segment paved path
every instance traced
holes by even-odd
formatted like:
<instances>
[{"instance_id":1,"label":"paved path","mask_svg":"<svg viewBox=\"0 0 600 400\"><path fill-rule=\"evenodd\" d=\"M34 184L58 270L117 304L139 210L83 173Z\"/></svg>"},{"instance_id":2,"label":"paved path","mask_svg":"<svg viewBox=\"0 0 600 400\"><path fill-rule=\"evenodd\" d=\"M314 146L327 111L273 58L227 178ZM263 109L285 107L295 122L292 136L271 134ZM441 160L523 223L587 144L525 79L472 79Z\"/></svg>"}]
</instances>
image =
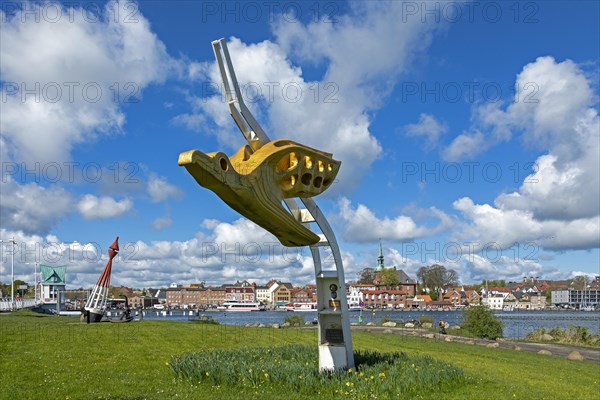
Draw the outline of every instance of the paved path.
<instances>
[{"instance_id":1,"label":"paved path","mask_svg":"<svg viewBox=\"0 0 600 400\"><path fill-rule=\"evenodd\" d=\"M481 339L476 339L448 334L444 335L423 329L397 328L374 326L351 326L352 331L365 331L383 333L387 330L394 334L427 337L432 340L437 340L442 341L449 340L455 342L466 343L486 346L489 344L497 343L499 348L514 349L516 345L523 351L539 352L541 350L546 350L551 352L555 356L566 358L568 354L574 351L578 351L583 356L584 360L596 363L600 363L600 349L549 343L532 343L501 339L497 341Z\"/></svg>"}]
</instances>

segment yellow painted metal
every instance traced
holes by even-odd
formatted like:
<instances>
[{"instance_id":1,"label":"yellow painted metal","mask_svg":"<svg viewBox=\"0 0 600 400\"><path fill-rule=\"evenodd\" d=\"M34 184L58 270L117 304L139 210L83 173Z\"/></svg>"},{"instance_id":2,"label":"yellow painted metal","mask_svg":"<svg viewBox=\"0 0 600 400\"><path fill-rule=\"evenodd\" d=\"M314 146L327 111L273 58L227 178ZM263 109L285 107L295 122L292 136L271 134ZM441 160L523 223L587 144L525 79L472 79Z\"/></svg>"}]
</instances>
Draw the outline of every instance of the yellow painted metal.
<instances>
[{"instance_id":1,"label":"yellow painted metal","mask_svg":"<svg viewBox=\"0 0 600 400\"><path fill-rule=\"evenodd\" d=\"M275 235L282 244L290 247L312 245L319 242L319 237L302 224L300 215L293 215L282 206L283 199L298 197L304 198L316 196L331 186L339 170L341 162L333 159L332 154L323 152L286 139L282 139L266 143L256 140L241 147L231 158L221 152L205 153L198 150L191 150L180 154L178 164L185 167L198 183L214 192L227 204L239 213Z\"/></svg>"}]
</instances>

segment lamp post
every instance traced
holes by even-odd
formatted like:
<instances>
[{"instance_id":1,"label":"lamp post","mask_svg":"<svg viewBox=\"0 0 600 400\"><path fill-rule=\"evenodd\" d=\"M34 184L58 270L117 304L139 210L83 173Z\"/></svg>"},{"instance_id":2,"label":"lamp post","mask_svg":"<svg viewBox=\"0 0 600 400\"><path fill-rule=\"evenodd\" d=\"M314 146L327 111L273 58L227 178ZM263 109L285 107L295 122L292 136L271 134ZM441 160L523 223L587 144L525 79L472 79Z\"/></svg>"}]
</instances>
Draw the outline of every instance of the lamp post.
<instances>
[{"instance_id":1,"label":"lamp post","mask_svg":"<svg viewBox=\"0 0 600 400\"><path fill-rule=\"evenodd\" d=\"M587 285L585 285L584 289L587 288L587 300L586 305L588 310L592 309L591 308L591 287L588 283Z\"/></svg>"},{"instance_id":2,"label":"lamp post","mask_svg":"<svg viewBox=\"0 0 600 400\"><path fill-rule=\"evenodd\" d=\"M10 240L6 241L0 240L0 243L10 243L12 244L11 249L11 311L13 311L15 307L14 296L14 247L16 243L13 236Z\"/></svg>"},{"instance_id":3,"label":"lamp post","mask_svg":"<svg viewBox=\"0 0 600 400\"><path fill-rule=\"evenodd\" d=\"M38 299L38 275L37 277L38 271L38 267L39 263L35 261L34 266L34 280L35 286L34 291L35 295L34 300L35 298L35 304L37 307Z\"/></svg>"},{"instance_id":4,"label":"lamp post","mask_svg":"<svg viewBox=\"0 0 600 400\"><path fill-rule=\"evenodd\" d=\"M12 245L11 258L11 308L13 311L15 306L14 297L14 247L16 244L15 240L14 242L14 237L12 237L10 241Z\"/></svg>"},{"instance_id":5,"label":"lamp post","mask_svg":"<svg viewBox=\"0 0 600 400\"><path fill-rule=\"evenodd\" d=\"M37 272L39 263L37 262L33 262L35 263L25 263L28 265L34 264L34 301L37 306L38 296L38 287Z\"/></svg>"}]
</instances>

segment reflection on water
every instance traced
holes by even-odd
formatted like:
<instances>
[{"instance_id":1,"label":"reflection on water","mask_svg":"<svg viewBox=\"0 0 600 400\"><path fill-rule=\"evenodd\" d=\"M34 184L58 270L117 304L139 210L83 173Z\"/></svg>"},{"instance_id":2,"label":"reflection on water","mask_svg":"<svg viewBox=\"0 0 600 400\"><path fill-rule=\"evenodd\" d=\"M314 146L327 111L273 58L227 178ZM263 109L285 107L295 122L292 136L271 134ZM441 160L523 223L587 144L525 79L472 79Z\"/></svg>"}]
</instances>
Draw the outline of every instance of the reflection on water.
<instances>
[{"instance_id":1,"label":"reflection on water","mask_svg":"<svg viewBox=\"0 0 600 400\"><path fill-rule=\"evenodd\" d=\"M564 311L515 311L511 312L498 312L494 314L501 319L504 325L503 337L518 339L537 329L559 327L565 329L570 325L582 326L589 329L591 334L600 334L600 312ZM383 317L397 322L408 322L412 320L418 320L422 317L429 317L436 327L439 320L444 320L452 326L462 324L464 311L376 311L366 310L361 312L356 311L350 312L350 322L358 324L360 314L363 319L363 325L370 322L379 323ZM277 311L266 311L264 312L210 312L204 313L222 324L242 326L249 324L261 323L266 325L283 323L286 316L295 315L302 315L307 322L311 321L317 317L316 312L303 312L297 313ZM165 312L149 311L144 315L144 319L166 319L187 321L190 312L179 311Z\"/></svg>"}]
</instances>

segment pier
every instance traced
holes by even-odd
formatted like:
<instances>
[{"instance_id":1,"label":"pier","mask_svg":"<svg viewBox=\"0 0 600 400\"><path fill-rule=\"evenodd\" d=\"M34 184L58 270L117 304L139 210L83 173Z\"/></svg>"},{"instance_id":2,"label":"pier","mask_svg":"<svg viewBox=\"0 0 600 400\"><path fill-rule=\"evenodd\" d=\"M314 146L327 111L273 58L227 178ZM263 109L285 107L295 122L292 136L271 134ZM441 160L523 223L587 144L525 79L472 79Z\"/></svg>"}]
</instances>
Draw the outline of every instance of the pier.
<instances>
[{"instance_id":1,"label":"pier","mask_svg":"<svg viewBox=\"0 0 600 400\"><path fill-rule=\"evenodd\" d=\"M24 299L18 300L13 301L9 300L0 300L0 312L16 311L22 309L30 309L36 307L40 302L33 299Z\"/></svg>"}]
</instances>

